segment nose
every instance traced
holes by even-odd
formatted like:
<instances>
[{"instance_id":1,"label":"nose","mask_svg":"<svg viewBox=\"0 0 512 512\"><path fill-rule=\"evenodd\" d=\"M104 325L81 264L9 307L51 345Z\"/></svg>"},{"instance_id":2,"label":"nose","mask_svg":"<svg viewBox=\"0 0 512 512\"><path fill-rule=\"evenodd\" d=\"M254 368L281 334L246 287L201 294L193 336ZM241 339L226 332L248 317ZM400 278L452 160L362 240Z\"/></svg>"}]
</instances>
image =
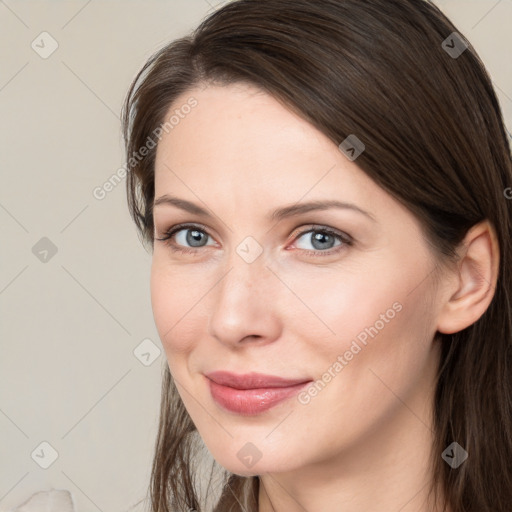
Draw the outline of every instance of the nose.
<instances>
[{"instance_id":1,"label":"nose","mask_svg":"<svg viewBox=\"0 0 512 512\"><path fill-rule=\"evenodd\" d=\"M279 291L282 285L273 273L267 266L267 262L262 255L249 264L235 252L230 259L227 270L212 292L211 303L213 307L209 322L209 335L232 348L243 345L250 341L269 342L279 337L280 324L279 311L277 307Z\"/></svg>"}]
</instances>

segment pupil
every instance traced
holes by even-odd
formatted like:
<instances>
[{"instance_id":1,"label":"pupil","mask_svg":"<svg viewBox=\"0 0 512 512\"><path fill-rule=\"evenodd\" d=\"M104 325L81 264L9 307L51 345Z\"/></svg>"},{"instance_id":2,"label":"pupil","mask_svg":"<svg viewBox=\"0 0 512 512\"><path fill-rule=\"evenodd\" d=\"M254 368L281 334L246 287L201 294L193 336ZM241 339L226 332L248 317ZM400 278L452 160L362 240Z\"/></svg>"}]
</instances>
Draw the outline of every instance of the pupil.
<instances>
[{"instance_id":1,"label":"pupil","mask_svg":"<svg viewBox=\"0 0 512 512\"><path fill-rule=\"evenodd\" d=\"M191 235L187 241L190 245L193 245L193 243L198 242L200 242L201 237L204 234L196 230L192 230L188 232L192 234ZM192 240L192 244L191 242Z\"/></svg>"},{"instance_id":2,"label":"pupil","mask_svg":"<svg viewBox=\"0 0 512 512\"><path fill-rule=\"evenodd\" d=\"M315 241L320 242L320 245L327 243L331 237L330 235L323 233L316 233L314 236Z\"/></svg>"}]
</instances>

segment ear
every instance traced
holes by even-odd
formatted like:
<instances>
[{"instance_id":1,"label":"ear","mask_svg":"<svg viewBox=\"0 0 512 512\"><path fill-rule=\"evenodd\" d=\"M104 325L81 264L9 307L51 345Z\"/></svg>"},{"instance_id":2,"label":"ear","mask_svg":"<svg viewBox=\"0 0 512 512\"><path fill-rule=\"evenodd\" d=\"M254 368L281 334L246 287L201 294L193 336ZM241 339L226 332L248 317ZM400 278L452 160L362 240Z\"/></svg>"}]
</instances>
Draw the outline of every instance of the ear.
<instances>
[{"instance_id":1,"label":"ear","mask_svg":"<svg viewBox=\"0 0 512 512\"><path fill-rule=\"evenodd\" d=\"M439 313L437 330L442 333L451 334L462 330L476 322L486 311L494 295L499 267L499 246L494 228L490 222L486 220L474 226L467 233L459 249L460 259L450 285L447 289L447 299Z\"/></svg>"}]
</instances>

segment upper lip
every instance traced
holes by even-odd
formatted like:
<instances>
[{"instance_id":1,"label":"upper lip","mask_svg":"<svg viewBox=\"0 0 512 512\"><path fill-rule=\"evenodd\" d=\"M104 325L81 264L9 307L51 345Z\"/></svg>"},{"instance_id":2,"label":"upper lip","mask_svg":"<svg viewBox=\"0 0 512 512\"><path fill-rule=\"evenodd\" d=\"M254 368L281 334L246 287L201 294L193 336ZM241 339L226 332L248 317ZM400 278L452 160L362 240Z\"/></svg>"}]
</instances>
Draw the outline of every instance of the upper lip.
<instances>
[{"instance_id":1,"label":"upper lip","mask_svg":"<svg viewBox=\"0 0 512 512\"><path fill-rule=\"evenodd\" d=\"M288 387L307 382L312 380L308 378L288 379L277 376L268 375L254 372L252 373L239 375L225 371L216 371L204 375L207 376L206 377L218 384L242 390L262 388L277 388Z\"/></svg>"}]
</instances>

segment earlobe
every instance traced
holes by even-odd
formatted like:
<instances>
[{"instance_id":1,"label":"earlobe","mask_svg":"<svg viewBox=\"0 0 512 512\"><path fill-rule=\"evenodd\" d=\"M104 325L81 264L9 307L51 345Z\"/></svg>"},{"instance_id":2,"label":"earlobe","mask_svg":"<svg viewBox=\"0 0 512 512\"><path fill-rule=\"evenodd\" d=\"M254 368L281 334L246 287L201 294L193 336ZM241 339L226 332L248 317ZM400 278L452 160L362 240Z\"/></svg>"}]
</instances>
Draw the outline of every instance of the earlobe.
<instances>
[{"instance_id":1,"label":"earlobe","mask_svg":"<svg viewBox=\"0 0 512 512\"><path fill-rule=\"evenodd\" d=\"M458 332L475 323L486 311L494 295L499 267L499 246L495 230L491 223L486 220L472 227L461 244L460 252L461 258L457 266L456 275L453 280L454 284L451 288L447 289L445 302L439 314L437 328L439 332L447 334Z\"/></svg>"}]
</instances>

